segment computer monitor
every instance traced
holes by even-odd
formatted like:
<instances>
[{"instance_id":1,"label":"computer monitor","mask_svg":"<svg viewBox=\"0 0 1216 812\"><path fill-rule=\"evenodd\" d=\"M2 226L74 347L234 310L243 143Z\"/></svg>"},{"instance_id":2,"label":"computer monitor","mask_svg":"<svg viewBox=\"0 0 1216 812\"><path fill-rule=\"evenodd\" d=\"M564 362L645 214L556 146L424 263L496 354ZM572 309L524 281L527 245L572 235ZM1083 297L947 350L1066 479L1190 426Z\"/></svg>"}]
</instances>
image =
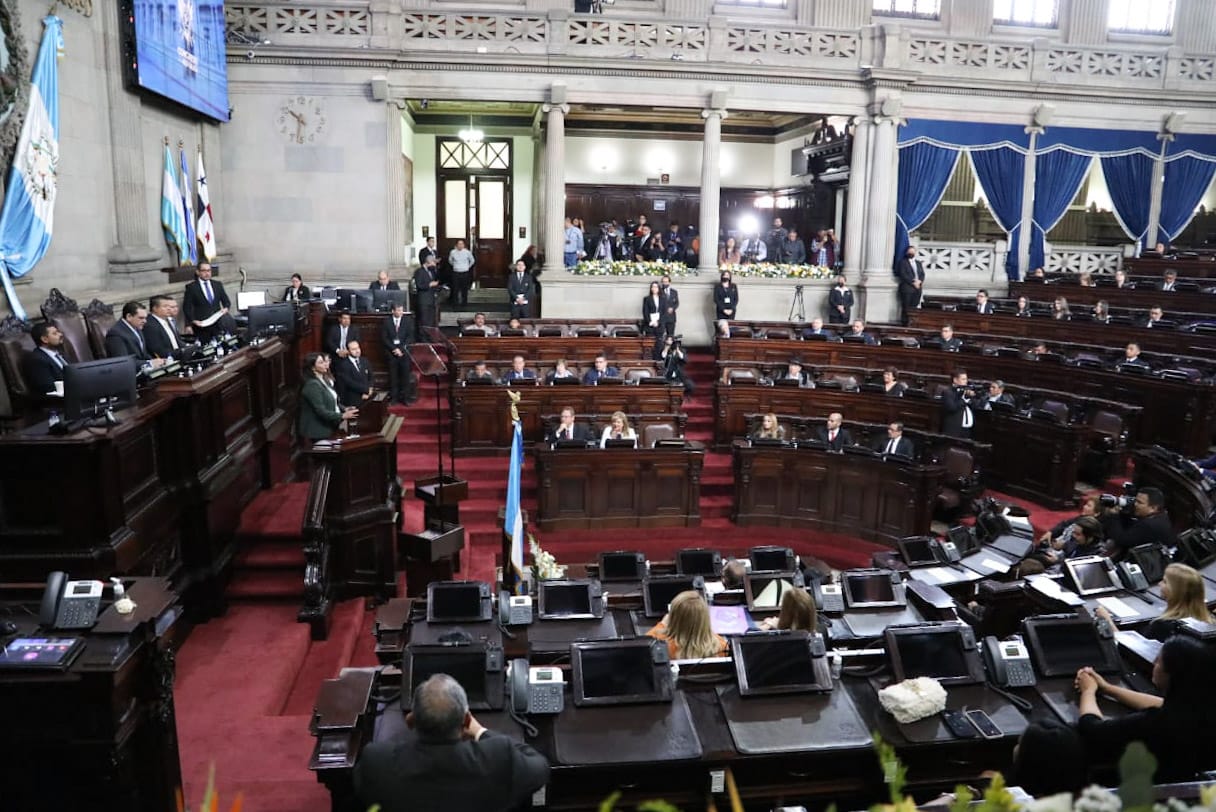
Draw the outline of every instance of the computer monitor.
<instances>
[{"instance_id":1,"label":"computer monitor","mask_svg":"<svg viewBox=\"0 0 1216 812\"><path fill-rule=\"evenodd\" d=\"M749 556L752 571L785 570L797 570L796 559L792 548L780 546L760 546L749 549Z\"/></svg>"},{"instance_id":2,"label":"computer monitor","mask_svg":"<svg viewBox=\"0 0 1216 812\"><path fill-rule=\"evenodd\" d=\"M637 447L637 440L629 438L609 438L603 441L604 449L633 449Z\"/></svg>"},{"instance_id":3,"label":"computer monitor","mask_svg":"<svg viewBox=\"0 0 1216 812\"><path fill-rule=\"evenodd\" d=\"M599 578L600 582L613 581L641 581L645 576L647 572L645 553L635 551L613 551L600 553L598 558L599 568ZM585 441L574 441L585 447Z\"/></svg>"},{"instance_id":4,"label":"computer monitor","mask_svg":"<svg viewBox=\"0 0 1216 812\"><path fill-rule=\"evenodd\" d=\"M965 525L958 525L953 527L949 528L947 535L948 540L954 544L960 555L964 556L978 551L978 544L971 528Z\"/></svg>"},{"instance_id":5,"label":"computer monitor","mask_svg":"<svg viewBox=\"0 0 1216 812\"><path fill-rule=\"evenodd\" d=\"M1072 558L1064 561L1065 573L1079 596L1090 596L1120 591L1123 587L1113 564L1108 557L1095 555Z\"/></svg>"},{"instance_id":6,"label":"computer monitor","mask_svg":"<svg viewBox=\"0 0 1216 812\"><path fill-rule=\"evenodd\" d=\"M822 635L802 631L772 633L739 635L730 637L732 656L741 696L805 693L831 691L833 686Z\"/></svg>"},{"instance_id":7,"label":"computer monitor","mask_svg":"<svg viewBox=\"0 0 1216 812\"><path fill-rule=\"evenodd\" d=\"M587 580L541 580L538 586L538 615L541 620L595 619L603 616L603 603L599 582Z\"/></svg>"},{"instance_id":8,"label":"computer monitor","mask_svg":"<svg viewBox=\"0 0 1216 812\"><path fill-rule=\"evenodd\" d=\"M887 652L896 681L919 677L931 677L944 684L967 684L984 682L985 674L972 629L961 622L921 625L888 627L884 633Z\"/></svg>"},{"instance_id":9,"label":"computer monitor","mask_svg":"<svg viewBox=\"0 0 1216 812\"><path fill-rule=\"evenodd\" d=\"M248 312L248 334L256 336L272 334L287 336L294 335L296 314L295 305L289 302L252 306Z\"/></svg>"},{"instance_id":10,"label":"computer monitor","mask_svg":"<svg viewBox=\"0 0 1216 812\"><path fill-rule=\"evenodd\" d=\"M721 576L723 564L721 551L704 548L688 548L679 550L676 555L676 573L683 575L699 575L710 578L716 578Z\"/></svg>"},{"instance_id":11,"label":"computer monitor","mask_svg":"<svg viewBox=\"0 0 1216 812\"><path fill-rule=\"evenodd\" d=\"M99 415L108 409L114 411L134 406L137 400L136 376L137 370L135 359L131 355L73 364L64 369L64 418L70 421Z\"/></svg>"},{"instance_id":12,"label":"computer monitor","mask_svg":"<svg viewBox=\"0 0 1216 812\"><path fill-rule=\"evenodd\" d=\"M939 562L933 550L932 538L923 536L915 536L898 539L897 544L903 559L909 567L917 567L935 565Z\"/></svg>"},{"instance_id":13,"label":"computer monitor","mask_svg":"<svg viewBox=\"0 0 1216 812\"><path fill-rule=\"evenodd\" d=\"M842 576L843 590L847 606L851 609L886 608L902 607L906 605L905 588L900 575L895 571L883 569L859 569L845 571Z\"/></svg>"},{"instance_id":14,"label":"computer monitor","mask_svg":"<svg viewBox=\"0 0 1216 812\"><path fill-rule=\"evenodd\" d=\"M1150 585L1158 583L1163 579L1165 568L1172 562L1168 551L1163 545L1155 543L1137 545L1130 550L1130 555L1133 561L1138 564L1146 580Z\"/></svg>"},{"instance_id":15,"label":"computer monitor","mask_svg":"<svg viewBox=\"0 0 1216 812\"><path fill-rule=\"evenodd\" d=\"M751 571L744 576L744 591L748 609L753 611L774 612L779 610L785 593L795 589L801 589L805 586L801 573L791 570L784 571Z\"/></svg>"},{"instance_id":16,"label":"computer monitor","mask_svg":"<svg viewBox=\"0 0 1216 812\"><path fill-rule=\"evenodd\" d=\"M265 291L240 291L236 293L237 299L237 310L241 312L247 311L251 308L257 306L265 305L267 301L267 296Z\"/></svg>"},{"instance_id":17,"label":"computer monitor","mask_svg":"<svg viewBox=\"0 0 1216 812\"><path fill-rule=\"evenodd\" d=\"M427 588L427 622L432 623L453 623L490 621L492 613L492 595L490 585L480 581L437 581L429 584Z\"/></svg>"},{"instance_id":18,"label":"computer monitor","mask_svg":"<svg viewBox=\"0 0 1216 812\"><path fill-rule=\"evenodd\" d=\"M391 311L395 305L401 305L403 308L406 304L406 291L402 290L372 290L372 305L375 310L380 311Z\"/></svg>"},{"instance_id":19,"label":"computer monitor","mask_svg":"<svg viewBox=\"0 0 1216 812\"><path fill-rule=\"evenodd\" d=\"M1033 662L1042 677L1073 677L1080 668L1089 666L1100 672L1114 673L1121 670L1121 664L1113 633L1108 624L1103 623L1103 630L1100 634L1098 626L1092 619L1075 615L1052 615L1026 618L1022 623L1022 631Z\"/></svg>"},{"instance_id":20,"label":"computer monitor","mask_svg":"<svg viewBox=\"0 0 1216 812\"><path fill-rule=\"evenodd\" d=\"M347 310L352 313L363 312L371 312L373 305L373 292L369 290L344 288L339 288L336 292L336 301L339 308Z\"/></svg>"},{"instance_id":21,"label":"computer monitor","mask_svg":"<svg viewBox=\"0 0 1216 812\"><path fill-rule=\"evenodd\" d=\"M401 705L407 710L411 708L414 690L428 678L439 673L446 674L456 680L467 693L469 710L501 710L504 706L503 652L501 648L479 643L458 646L438 645L407 645L402 662L402 688Z\"/></svg>"},{"instance_id":22,"label":"computer monitor","mask_svg":"<svg viewBox=\"0 0 1216 812\"><path fill-rule=\"evenodd\" d=\"M626 640L574 643L571 647L572 679L572 695L575 706L600 706L626 704L671 702L673 694L672 679L667 648L663 642L644 637Z\"/></svg>"},{"instance_id":23,"label":"computer monitor","mask_svg":"<svg viewBox=\"0 0 1216 812\"><path fill-rule=\"evenodd\" d=\"M647 618L660 618L665 615L672 600L681 593L687 591L696 591L704 596L705 585L703 576L678 575L652 576L643 581L644 612Z\"/></svg>"}]
</instances>

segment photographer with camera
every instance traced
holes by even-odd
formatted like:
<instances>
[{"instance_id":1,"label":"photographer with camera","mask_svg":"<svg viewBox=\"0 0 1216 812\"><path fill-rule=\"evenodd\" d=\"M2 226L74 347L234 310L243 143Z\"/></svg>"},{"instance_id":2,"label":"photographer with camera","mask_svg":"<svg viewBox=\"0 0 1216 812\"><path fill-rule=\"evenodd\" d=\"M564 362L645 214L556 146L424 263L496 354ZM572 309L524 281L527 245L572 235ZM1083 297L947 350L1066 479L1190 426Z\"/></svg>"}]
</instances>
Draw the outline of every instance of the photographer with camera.
<instances>
[{"instance_id":1,"label":"photographer with camera","mask_svg":"<svg viewBox=\"0 0 1216 812\"><path fill-rule=\"evenodd\" d=\"M789 232L783 225L782 219L778 217L773 219L773 226L767 233L764 241L766 245L766 255L776 262L789 261L783 259ZM761 256L759 261L763 261L765 256Z\"/></svg>"},{"instance_id":2,"label":"photographer with camera","mask_svg":"<svg viewBox=\"0 0 1216 812\"><path fill-rule=\"evenodd\" d=\"M1120 557L1132 548L1142 544L1160 544L1169 549L1176 548L1178 541L1165 508L1164 494L1157 487L1142 487L1136 490L1134 498L1130 494L1132 484L1126 483L1124 495L1118 497L1104 493L1100 498L1100 504L1103 510L1100 520L1106 533L1109 554L1113 557Z\"/></svg>"},{"instance_id":3,"label":"photographer with camera","mask_svg":"<svg viewBox=\"0 0 1216 812\"><path fill-rule=\"evenodd\" d=\"M687 358L683 348L681 335L668 335L656 340L653 356L653 360L664 363L664 376L666 380L678 382L683 386L685 396L691 396L695 388L693 383L685 376L684 369Z\"/></svg>"},{"instance_id":4,"label":"photographer with camera","mask_svg":"<svg viewBox=\"0 0 1216 812\"><path fill-rule=\"evenodd\" d=\"M969 439L974 422L974 417L971 404L978 394L968 386L968 374L963 370L958 370L953 373L951 386L942 394L942 432L948 436Z\"/></svg>"},{"instance_id":5,"label":"photographer with camera","mask_svg":"<svg viewBox=\"0 0 1216 812\"><path fill-rule=\"evenodd\" d=\"M765 262L769 255L768 247L764 241L760 239L758 235L753 234L744 239L740 246L741 260L743 264L751 264Z\"/></svg>"},{"instance_id":6,"label":"photographer with camera","mask_svg":"<svg viewBox=\"0 0 1216 812\"><path fill-rule=\"evenodd\" d=\"M604 260L610 262L626 258L625 250L620 236L614 223L602 222L599 225L599 233L593 255L596 260Z\"/></svg>"}]
</instances>

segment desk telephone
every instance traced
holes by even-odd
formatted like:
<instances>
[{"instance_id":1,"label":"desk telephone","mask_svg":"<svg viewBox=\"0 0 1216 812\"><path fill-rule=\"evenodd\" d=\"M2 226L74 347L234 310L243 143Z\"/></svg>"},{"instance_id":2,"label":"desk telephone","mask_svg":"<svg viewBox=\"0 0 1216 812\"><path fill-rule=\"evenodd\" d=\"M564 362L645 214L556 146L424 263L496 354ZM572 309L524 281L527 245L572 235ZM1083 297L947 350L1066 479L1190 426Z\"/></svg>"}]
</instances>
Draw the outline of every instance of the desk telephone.
<instances>
[{"instance_id":1,"label":"desk telephone","mask_svg":"<svg viewBox=\"0 0 1216 812\"><path fill-rule=\"evenodd\" d=\"M505 626L530 625L533 621L533 602L530 595L513 595L503 590L499 597L499 622Z\"/></svg>"},{"instance_id":2,"label":"desk telephone","mask_svg":"<svg viewBox=\"0 0 1216 812\"><path fill-rule=\"evenodd\" d=\"M513 659L510 664L511 704L512 710L519 714L544 714L548 715L561 713L564 707L564 683L563 674L560 668L553 666L530 667L527 659Z\"/></svg>"},{"instance_id":3,"label":"desk telephone","mask_svg":"<svg viewBox=\"0 0 1216 812\"><path fill-rule=\"evenodd\" d=\"M961 559L961 555L959 550L953 541L941 541L937 539L930 539L929 546L935 558L942 564L949 564L958 563Z\"/></svg>"},{"instance_id":4,"label":"desk telephone","mask_svg":"<svg viewBox=\"0 0 1216 812\"><path fill-rule=\"evenodd\" d=\"M1120 579L1123 583L1124 587L1130 591L1138 592L1147 591L1149 587L1147 580L1141 568L1137 563L1131 562L1123 562L1117 565L1117 569Z\"/></svg>"},{"instance_id":5,"label":"desk telephone","mask_svg":"<svg viewBox=\"0 0 1216 812\"><path fill-rule=\"evenodd\" d=\"M100 613L104 584L100 581L70 581L66 572L54 571L48 575L39 613L40 625L45 629L88 629L94 627Z\"/></svg>"},{"instance_id":6,"label":"desk telephone","mask_svg":"<svg viewBox=\"0 0 1216 812\"><path fill-rule=\"evenodd\" d=\"M826 613L842 614L845 610L845 604L841 584L822 584L816 581L813 586L813 598L818 609Z\"/></svg>"},{"instance_id":7,"label":"desk telephone","mask_svg":"<svg viewBox=\"0 0 1216 812\"><path fill-rule=\"evenodd\" d=\"M1036 685L1036 677L1028 651L1021 641L1013 640L1002 642L992 635L984 638L983 653L986 671L990 680L999 687L1029 687Z\"/></svg>"}]
</instances>

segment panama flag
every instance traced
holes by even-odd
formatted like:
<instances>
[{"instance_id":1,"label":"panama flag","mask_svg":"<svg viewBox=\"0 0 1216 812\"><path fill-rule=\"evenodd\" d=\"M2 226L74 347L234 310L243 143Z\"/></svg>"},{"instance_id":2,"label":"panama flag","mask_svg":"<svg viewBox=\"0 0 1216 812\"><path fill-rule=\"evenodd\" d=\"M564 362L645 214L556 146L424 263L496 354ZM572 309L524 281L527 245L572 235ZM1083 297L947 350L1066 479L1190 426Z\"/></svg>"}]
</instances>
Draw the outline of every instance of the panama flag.
<instances>
[{"instance_id":1,"label":"panama flag","mask_svg":"<svg viewBox=\"0 0 1216 812\"><path fill-rule=\"evenodd\" d=\"M12 287L12 279L24 276L41 260L49 246L53 229L53 217L57 186L59 111L57 61L63 50L62 21L53 15L43 19L44 33L32 75L29 106L15 150L7 183L3 209L0 213L0 275L13 315L23 319L27 316Z\"/></svg>"},{"instance_id":2,"label":"panama flag","mask_svg":"<svg viewBox=\"0 0 1216 812\"><path fill-rule=\"evenodd\" d=\"M515 594L521 594L523 589L524 559L523 555L524 543L523 521L520 502L521 490L521 477L523 461L523 443L520 421L516 419L513 423L513 435L508 478L506 506L504 513L504 541L509 542L509 556L505 559L508 563L503 572L503 586Z\"/></svg>"},{"instance_id":3,"label":"panama flag","mask_svg":"<svg viewBox=\"0 0 1216 812\"><path fill-rule=\"evenodd\" d=\"M198 216L197 225L197 240L201 245L203 258L209 261L213 260L217 253L212 214L201 148L198 152L197 171Z\"/></svg>"},{"instance_id":4,"label":"panama flag","mask_svg":"<svg viewBox=\"0 0 1216 812\"><path fill-rule=\"evenodd\" d=\"M162 184L161 220L166 240L179 265L186 265L189 260L189 253L186 243L187 237L183 204L181 194L181 188L178 182L167 138L164 147L164 166Z\"/></svg>"},{"instance_id":5,"label":"panama flag","mask_svg":"<svg viewBox=\"0 0 1216 812\"><path fill-rule=\"evenodd\" d=\"M179 145L179 160L181 172L181 182L180 191L183 204L184 220L186 228L186 239L189 246L188 258L191 264L197 263L198 257L198 251L195 230L193 198L194 197L189 178L188 167L183 148Z\"/></svg>"}]
</instances>

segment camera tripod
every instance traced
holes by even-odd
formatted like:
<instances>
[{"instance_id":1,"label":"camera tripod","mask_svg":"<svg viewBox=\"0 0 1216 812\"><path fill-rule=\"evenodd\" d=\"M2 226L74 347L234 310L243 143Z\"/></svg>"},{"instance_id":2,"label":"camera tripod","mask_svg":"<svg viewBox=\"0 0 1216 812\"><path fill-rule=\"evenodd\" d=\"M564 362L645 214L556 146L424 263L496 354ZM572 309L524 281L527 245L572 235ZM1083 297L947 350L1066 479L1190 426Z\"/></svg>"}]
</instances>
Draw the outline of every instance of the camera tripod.
<instances>
[{"instance_id":1,"label":"camera tripod","mask_svg":"<svg viewBox=\"0 0 1216 812\"><path fill-rule=\"evenodd\" d=\"M795 321L795 314L797 322L805 322L805 312L803 292L805 286L796 284L794 292L789 315L787 320L791 321Z\"/></svg>"}]
</instances>

